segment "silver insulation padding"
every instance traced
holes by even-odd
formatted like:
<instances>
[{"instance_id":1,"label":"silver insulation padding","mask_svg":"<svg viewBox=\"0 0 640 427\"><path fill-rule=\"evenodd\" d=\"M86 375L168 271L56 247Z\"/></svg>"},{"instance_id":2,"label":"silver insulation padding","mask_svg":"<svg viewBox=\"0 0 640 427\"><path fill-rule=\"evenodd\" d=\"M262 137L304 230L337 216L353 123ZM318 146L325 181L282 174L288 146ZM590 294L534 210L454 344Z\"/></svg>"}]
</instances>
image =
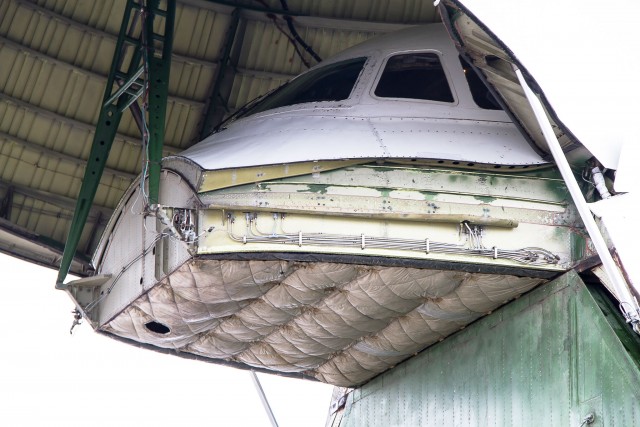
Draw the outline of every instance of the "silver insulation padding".
<instances>
[{"instance_id":1,"label":"silver insulation padding","mask_svg":"<svg viewBox=\"0 0 640 427\"><path fill-rule=\"evenodd\" d=\"M341 386L353 386L366 381L541 283L545 279L451 271L319 262L224 260L191 260L140 297L100 329L113 334L159 347L281 372L303 373L324 382ZM158 332L148 327L149 322L156 322L169 328Z\"/></svg>"}]
</instances>

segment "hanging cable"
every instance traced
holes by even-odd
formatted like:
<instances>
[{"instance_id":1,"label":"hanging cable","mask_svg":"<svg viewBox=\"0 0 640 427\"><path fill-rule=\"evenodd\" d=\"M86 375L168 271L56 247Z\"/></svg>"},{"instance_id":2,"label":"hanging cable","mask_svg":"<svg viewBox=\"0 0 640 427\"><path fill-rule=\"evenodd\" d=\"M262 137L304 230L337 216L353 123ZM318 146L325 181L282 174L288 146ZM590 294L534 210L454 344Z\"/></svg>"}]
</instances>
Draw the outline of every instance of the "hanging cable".
<instances>
[{"instance_id":1,"label":"hanging cable","mask_svg":"<svg viewBox=\"0 0 640 427\"><path fill-rule=\"evenodd\" d=\"M284 16L284 18L287 23L289 30L296 41L318 62L322 61L321 57L307 44L304 41L297 32L293 24L293 19L288 15ZM283 10L290 11L286 0L280 0Z\"/></svg>"},{"instance_id":2,"label":"hanging cable","mask_svg":"<svg viewBox=\"0 0 640 427\"><path fill-rule=\"evenodd\" d=\"M74 328L82 323L82 315L81 311L77 308L76 308L72 311L73 317L73 322L69 332L72 336Z\"/></svg>"},{"instance_id":3,"label":"hanging cable","mask_svg":"<svg viewBox=\"0 0 640 427\"><path fill-rule=\"evenodd\" d=\"M145 249L128 263L124 265L115 277L110 285L105 292L101 292L100 296L92 301L86 306L84 308L85 313L89 313L105 298L111 293L113 289L116 285L123 274L139 260L145 256L152 251L158 241L164 236L158 234Z\"/></svg>"},{"instance_id":4,"label":"hanging cable","mask_svg":"<svg viewBox=\"0 0 640 427\"><path fill-rule=\"evenodd\" d=\"M140 192L143 198L143 211L147 209L148 205L148 196L145 190L145 180L148 172L149 160L149 131L147 123L148 99L149 80L148 57L149 48L147 37L148 13L146 9L146 2L143 2L140 12L142 27L140 36L141 40L142 62L143 72L141 111L140 117L142 125L142 142L143 146L140 185Z\"/></svg>"},{"instance_id":5,"label":"hanging cable","mask_svg":"<svg viewBox=\"0 0 640 427\"><path fill-rule=\"evenodd\" d=\"M290 34L286 32L278 20L278 17L272 13L267 13L266 16L273 22L276 27L288 40L293 47L297 55L305 66L310 69L311 65L305 58L303 53L300 49L300 46L313 56L316 61L320 62L321 58L315 53L311 47L307 45L297 32L293 24L291 17L287 16L284 17L285 20L289 29ZM267 3L263 0L255 0L264 6L269 7ZM288 10L288 6L285 1L282 9Z\"/></svg>"}]
</instances>

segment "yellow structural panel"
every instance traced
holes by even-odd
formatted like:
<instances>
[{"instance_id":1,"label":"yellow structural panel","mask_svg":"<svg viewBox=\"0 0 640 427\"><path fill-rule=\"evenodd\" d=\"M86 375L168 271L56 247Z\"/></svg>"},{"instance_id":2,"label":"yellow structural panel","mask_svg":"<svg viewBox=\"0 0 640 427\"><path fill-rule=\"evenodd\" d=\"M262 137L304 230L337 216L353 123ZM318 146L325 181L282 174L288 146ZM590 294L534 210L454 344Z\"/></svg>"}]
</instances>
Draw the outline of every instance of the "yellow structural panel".
<instances>
[{"instance_id":1,"label":"yellow structural panel","mask_svg":"<svg viewBox=\"0 0 640 427\"><path fill-rule=\"evenodd\" d=\"M204 172L198 192L203 193L233 186L265 181L281 178L324 172L350 166L362 164L370 162L370 159L359 159L357 160L319 161L295 163L291 164L273 165L249 167L219 170L212 170Z\"/></svg>"}]
</instances>

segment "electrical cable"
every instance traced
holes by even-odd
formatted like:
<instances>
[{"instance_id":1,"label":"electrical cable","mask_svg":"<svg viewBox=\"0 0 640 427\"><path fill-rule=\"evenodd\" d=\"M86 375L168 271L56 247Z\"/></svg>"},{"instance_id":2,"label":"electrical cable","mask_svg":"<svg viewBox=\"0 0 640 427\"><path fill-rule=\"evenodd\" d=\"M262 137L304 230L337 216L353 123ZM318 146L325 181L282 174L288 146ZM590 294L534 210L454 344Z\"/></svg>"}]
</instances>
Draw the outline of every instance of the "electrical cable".
<instances>
[{"instance_id":1,"label":"electrical cable","mask_svg":"<svg viewBox=\"0 0 640 427\"><path fill-rule=\"evenodd\" d=\"M142 124L142 138L143 150L141 170L140 188L143 199L145 211L149 204L149 200L144 187L145 180L148 172L149 156L149 131L146 118L148 107L149 72L148 63L148 51L149 49L147 37L147 11L143 5L140 12L142 25L141 35L142 64L143 68L142 99L141 112L140 116Z\"/></svg>"},{"instance_id":2,"label":"electrical cable","mask_svg":"<svg viewBox=\"0 0 640 427\"><path fill-rule=\"evenodd\" d=\"M285 16L284 18L287 23L288 28L291 35L284 30L278 21L277 16L271 13L267 13L266 15L274 24L279 31L288 39L289 43L293 46L296 53L306 68L311 68L311 64L304 57L303 53L300 49L299 45L309 53L316 61L320 62L321 58L316 53L310 46L306 44L297 31L296 31L290 16ZM254 0L264 5L262 6L268 7L268 4L262 0ZM288 5L284 1L283 8L284 10L288 11Z\"/></svg>"},{"instance_id":3,"label":"electrical cable","mask_svg":"<svg viewBox=\"0 0 640 427\"><path fill-rule=\"evenodd\" d=\"M376 248L392 250L425 251L425 240L368 236L362 235L342 235L323 233L288 233L283 230L280 223L280 233L275 233L275 225L270 233L261 232L257 227L257 218L255 214L245 213L246 231L244 235L238 235L234 233L233 228L235 221L230 218L227 224L227 235L233 240L244 244L251 243L279 243L287 245L314 245L321 246L325 245L347 247L359 247L364 250L363 242L366 242L366 248ZM544 248L531 247L516 249L485 248L482 242L480 232L475 226L471 228L468 224L463 224L469 231L468 246L430 241L429 246L429 253L436 253L506 259L529 265L544 265L557 264L561 258ZM278 217L274 215L274 221L278 221Z\"/></svg>"},{"instance_id":4,"label":"electrical cable","mask_svg":"<svg viewBox=\"0 0 640 427\"><path fill-rule=\"evenodd\" d=\"M303 40L296 30L293 24L293 20L290 15L285 15L284 18L287 23L289 30L294 38L305 50L308 53L318 62L322 61L321 57ZM286 0L280 0L283 10L290 11Z\"/></svg>"},{"instance_id":5,"label":"electrical cable","mask_svg":"<svg viewBox=\"0 0 640 427\"><path fill-rule=\"evenodd\" d=\"M124 266L122 268L118 274L117 274L112 283L108 288L106 292L102 292L99 298L96 299L90 303L84 308L84 312L88 314L107 296L111 293L112 290L118 282L121 276L132 266L140 259L152 250L155 245L163 236L159 235L150 243L150 245L145 249L137 256Z\"/></svg>"}]
</instances>

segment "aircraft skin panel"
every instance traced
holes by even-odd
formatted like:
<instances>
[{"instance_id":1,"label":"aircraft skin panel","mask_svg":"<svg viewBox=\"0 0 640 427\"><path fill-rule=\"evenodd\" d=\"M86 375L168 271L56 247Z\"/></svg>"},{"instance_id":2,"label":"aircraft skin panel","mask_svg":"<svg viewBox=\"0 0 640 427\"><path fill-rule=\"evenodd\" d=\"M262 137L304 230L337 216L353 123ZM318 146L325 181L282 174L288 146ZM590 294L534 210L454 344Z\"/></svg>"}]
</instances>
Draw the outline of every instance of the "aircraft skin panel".
<instances>
[{"instance_id":1,"label":"aircraft skin panel","mask_svg":"<svg viewBox=\"0 0 640 427\"><path fill-rule=\"evenodd\" d=\"M340 61L346 58L352 58L362 56L367 56L375 52L382 58L387 56L392 53L400 51L411 51L434 50L445 52L451 52L455 53L455 48L448 37L444 28L439 24L434 25L425 25L412 27L404 30L392 32L376 38L351 47L327 59L322 63L331 63ZM429 40L428 44L425 44L425 40Z\"/></svg>"},{"instance_id":2,"label":"aircraft skin panel","mask_svg":"<svg viewBox=\"0 0 640 427\"><path fill-rule=\"evenodd\" d=\"M320 116L316 112L313 117L289 117L277 116L262 118L248 119L195 146L181 155L199 164L203 169L208 170L309 161L366 158L445 159L454 161L512 165L532 165L546 163L526 144L513 124L441 118L395 118L391 117L379 118ZM261 150L264 146L272 147L268 151ZM251 129L251 135L247 135L247 129Z\"/></svg>"},{"instance_id":3,"label":"aircraft skin panel","mask_svg":"<svg viewBox=\"0 0 640 427\"><path fill-rule=\"evenodd\" d=\"M599 226L615 246L616 252L616 258L626 274L627 280L633 285L631 289L634 293L636 298L640 300L640 265L637 261L638 250L637 243L640 238L640 232L637 227L638 215L637 210L640 203L640 196L636 192L619 195L590 204L590 209L599 220Z\"/></svg>"},{"instance_id":4,"label":"aircraft skin panel","mask_svg":"<svg viewBox=\"0 0 640 427\"><path fill-rule=\"evenodd\" d=\"M471 163L510 165L537 165L545 163L524 141L514 125L510 123L488 122L470 120L406 118L402 120L385 118L371 119L374 130L387 149L390 158L434 158Z\"/></svg>"},{"instance_id":5,"label":"aircraft skin panel","mask_svg":"<svg viewBox=\"0 0 640 427\"><path fill-rule=\"evenodd\" d=\"M349 96L338 101L300 102L256 112L221 125L219 130L179 155L196 163L204 170L212 170L313 161L368 158L441 159L464 162L509 165L540 165L546 163L519 132L504 111L479 107L473 99L456 50L441 26L434 25L407 29L352 48L308 71L309 76L335 62L367 58ZM437 57L452 95L449 101L438 100L435 94L424 94L437 99L416 99L412 93L387 98L375 95L390 57L427 53ZM277 95L277 91L263 99L268 101ZM306 78L303 74L292 81L291 86L295 85L296 80ZM313 88L320 92L324 88Z\"/></svg>"},{"instance_id":6,"label":"aircraft skin panel","mask_svg":"<svg viewBox=\"0 0 640 427\"><path fill-rule=\"evenodd\" d=\"M198 194L185 178L167 169L161 175L160 204L152 214L141 210L146 196L141 186L132 186L110 222L95 259L101 281L69 283L68 288L95 329L111 335L219 363L233 362L236 366L294 374L342 386L359 385L519 295L566 271L590 253L564 184L552 168L513 172L372 163L218 189Z\"/></svg>"},{"instance_id":7,"label":"aircraft skin panel","mask_svg":"<svg viewBox=\"0 0 640 427\"><path fill-rule=\"evenodd\" d=\"M576 272L569 272L554 281L523 296L452 336L358 388L337 394L328 424L342 427L403 425L412 426L477 426L500 425L525 426L635 426L640 418L640 340L629 332L619 336L613 331L626 327L613 304L606 305L602 291L591 294ZM341 398L347 402L343 409L337 402ZM583 422L590 414L594 417L591 423ZM613 316L619 323L608 323Z\"/></svg>"},{"instance_id":8,"label":"aircraft skin panel","mask_svg":"<svg viewBox=\"0 0 640 427\"><path fill-rule=\"evenodd\" d=\"M504 12L511 8L512 2L505 0L488 2L473 0L446 0L442 4L461 5L474 16L473 20L490 30L500 40L501 48L485 34L485 44L479 50L469 46L463 48L476 52L479 64L483 64L481 51L487 46L494 45L499 52L486 50L483 54L496 55L517 64L522 71L526 73L545 103L550 115L592 152L605 167L617 170L622 147L626 143L636 142L640 134L637 118L640 114L640 106L636 100L640 97L640 88L637 82L636 70L640 67L640 58L628 52L636 52L640 47L636 31L636 24L640 18L640 5L633 0L622 0L616 4L619 9L626 11L615 19L602 19L602 5L595 1L582 1L578 7L570 2L560 2L551 15L534 2L523 2L513 14ZM454 14L454 26L462 33L465 43L484 31L464 22L467 18L464 13ZM544 37L536 37L541 25L549 29ZM601 60L594 60L594 55L601 55Z\"/></svg>"},{"instance_id":9,"label":"aircraft skin panel","mask_svg":"<svg viewBox=\"0 0 640 427\"><path fill-rule=\"evenodd\" d=\"M342 386L360 385L527 291L572 268L593 254L559 171L542 159L496 106L484 86L478 86L464 73L465 66L440 26L408 30L409 43L392 46L387 39L358 48L301 75L289 85L246 108L246 116L233 117L208 138L183 153L164 159L158 204L150 203L146 180L141 179L130 187L107 225L93 260L100 280L70 282L67 288L95 329L120 338L219 363L300 376ZM404 90L405 78L434 84L418 95ZM416 39L421 39L424 49L411 50ZM403 33L389 37L396 44Z\"/></svg>"},{"instance_id":10,"label":"aircraft skin panel","mask_svg":"<svg viewBox=\"0 0 640 427\"><path fill-rule=\"evenodd\" d=\"M511 18L505 13L506 1L488 2L444 0L438 4L446 27L459 49L475 66L523 130L542 151L555 152L553 156L558 164L563 164L565 158L574 170L582 169L582 180L590 182L597 197L584 198L577 190L574 196L606 268L609 283L616 288L615 293L633 328L640 333L640 271L635 265L635 243L637 233L621 230L634 230L639 217L636 205L638 183L633 153L628 147L637 146L638 126L637 80L633 70L637 69L638 58L627 53L634 50L637 40L631 34L640 12L639 5L631 1L623 2L624 16L604 32L584 31L583 24L594 19L601 11L600 5L590 1L581 6L574 19L566 20L576 12L574 5L564 4L550 16L532 3L523 5L518 13L532 18L523 21ZM564 28L553 37L533 38L542 19L551 28ZM603 61L595 63L592 56L607 46ZM589 208L601 221L600 231L591 221ZM574 181L568 166L564 169L567 181ZM620 73L610 74L611 69L619 69ZM553 150L556 140L559 150ZM576 43L576 33L581 38Z\"/></svg>"},{"instance_id":11,"label":"aircraft skin panel","mask_svg":"<svg viewBox=\"0 0 640 427\"><path fill-rule=\"evenodd\" d=\"M364 163L370 163L373 159L360 159L356 160L318 161L278 165L272 165L215 170L211 170L203 172L198 191L200 193L204 193L225 188L275 179L312 174L316 174L353 165Z\"/></svg>"},{"instance_id":12,"label":"aircraft skin panel","mask_svg":"<svg viewBox=\"0 0 640 427\"><path fill-rule=\"evenodd\" d=\"M69 291L87 317L97 324L106 321L117 314L124 307L139 297L140 293L148 291L163 277L186 261L191 255L183 242L171 238L165 225L155 216L145 215L143 207L145 197L138 183L131 186L118 206L115 215L111 218L99 243L93 261L94 265L100 265L98 275L104 275L110 279L96 288L77 286L70 282ZM160 203L170 205L178 208L193 207L194 193L186 181L174 172L164 170L161 177ZM122 283L136 284L134 286L122 286ZM170 218L163 221L170 224ZM149 190L145 184L145 193Z\"/></svg>"},{"instance_id":13,"label":"aircraft skin panel","mask_svg":"<svg viewBox=\"0 0 640 427\"><path fill-rule=\"evenodd\" d=\"M557 265L544 264L543 269L556 268L560 271L571 265L574 257L566 243L577 237L570 228L576 219L572 209L566 205L568 195L561 181L534 172L529 175L431 169L417 169L399 166L362 165L315 174L224 189L201 195L201 201L208 207L200 215L200 222L207 227L213 226L218 232L207 234L200 239L198 249L199 254L242 252L279 251L314 251L334 253L367 254L398 257L416 257L425 259L446 258L453 255L426 254L421 244L418 251L408 252L387 247L367 247L364 253L359 235L374 239L393 237L408 239L430 238L434 242L461 242L459 224L465 220L486 227L482 239L484 247L514 248L513 236L518 233L520 246L543 246L558 257ZM315 233L345 236L343 241L338 240L332 245L297 244L297 232L302 232L304 241ZM276 233L270 241L252 238L260 232ZM289 243L276 237L287 233L296 234ZM349 244L348 236L358 236L356 244ZM462 257L458 262L484 262ZM248 223L243 212L254 212ZM272 213L277 205L278 218ZM237 242L246 237L242 245ZM257 230L249 232L250 226ZM548 227L551 222L557 227Z\"/></svg>"},{"instance_id":14,"label":"aircraft skin panel","mask_svg":"<svg viewBox=\"0 0 640 427\"><path fill-rule=\"evenodd\" d=\"M386 154L384 149L373 133L367 119L363 118L353 118L337 119L332 116L316 116L317 112L311 117L292 117L272 116L261 118L248 119L231 127L196 145L181 155L190 159L206 170L262 165L290 163L299 161L365 158L384 158ZM270 150L263 150L266 145Z\"/></svg>"}]
</instances>

